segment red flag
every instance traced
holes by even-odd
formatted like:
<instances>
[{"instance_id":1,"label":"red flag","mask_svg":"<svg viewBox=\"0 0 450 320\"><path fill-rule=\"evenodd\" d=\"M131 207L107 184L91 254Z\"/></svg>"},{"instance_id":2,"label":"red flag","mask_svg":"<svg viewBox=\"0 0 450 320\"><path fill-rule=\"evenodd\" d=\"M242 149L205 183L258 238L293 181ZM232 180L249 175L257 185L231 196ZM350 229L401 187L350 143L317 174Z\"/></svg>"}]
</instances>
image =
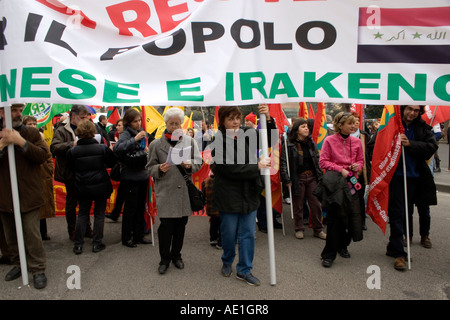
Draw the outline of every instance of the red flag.
<instances>
[{"instance_id":1,"label":"red flag","mask_svg":"<svg viewBox=\"0 0 450 320\"><path fill-rule=\"evenodd\" d=\"M429 105L425 106L425 112L422 116L422 118L425 122L431 126L444 122L450 119L450 106L427 106Z\"/></svg>"},{"instance_id":2,"label":"red flag","mask_svg":"<svg viewBox=\"0 0 450 320\"><path fill-rule=\"evenodd\" d=\"M279 138L276 144L271 147L270 156L272 164L271 173L271 177L272 207L274 209L281 214L282 212L282 195L280 175L279 174L280 158L281 138L283 134L287 129L289 127L289 123L281 106L281 104L268 104L270 116L275 120Z\"/></svg>"},{"instance_id":3,"label":"red flag","mask_svg":"<svg viewBox=\"0 0 450 320\"><path fill-rule=\"evenodd\" d=\"M115 125L116 123L120 118L117 107L112 109L114 110L108 110L107 117L108 123L114 124Z\"/></svg>"},{"instance_id":4,"label":"red flag","mask_svg":"<svg viewBox=\"0 0 450 320\"><path fill-rule=\"evenodd\" d=\"M325 124L326 127L326 116L325 107L324 103L319 103L318 106L316 114L317 114L317 119L315 119L313 128L312 137L313 141L318 145L318 141L320 130ZM321 141L323 141L324 137Z\"/></svg>"},{"instance_id":5,"label":"red flag","mask_svg":"<svg viewBox=\"0 0 450 320\"><path fill-rule=\"evenodd\" d=\"M352 104L351 107L351 112L355 112L358 113L360 119L359 128L361 131L363 128L363 124L364 120L363 113L363 104Z\"/></svg>"},{"instance_id":6,"label":"red flag","mask_svg":"<svg viewBox=\"0 0 450 320\"><path fill-rule=\"evenodd\" d=\"M307 118L311 119L315 119L315 115L311 104L309 106L308 116L310 116Z\"/></svg>"},{"instance_id":7,"label":"red flag","mask_svg":"<svg viewBox=\"0 0 450 320\"><path fill-rule=\"evenodd\" d=\"M148 185L148 189L146 203L146 211L144 216L146 227L146 232L150 231L151 226L155 224L155 218L157 214L156 201L156 196L154 190L154 182L152 177L149 177Z\"/></svg>"},{"instance_id":8,"label":"red flag","mask_svg":"<svg viewBox=\"0 0 450 320\"><path fill-rule=\"evenodd\" d=\"M299 111L298 116L304 118L304 119L308 119L308 108L305 102L300 102L299 105Z\"/></svg>"},{"instance_id":9,"label":"red flag","mask_svg":"<svg viewBox=\"0 0 450 320\"><path fill-rule=\"evenodd\" d=\"M219 106L216 106L215 109L214 119L213 130L216 131L218 130L218 126L219 120L218 116Z\"/></svg>"},{"instance_id":10,"label":"red flag","mask_svg":"<svg viewBox=\"0 0 450 320\"><path fill-rule=\"evenodd\" d=\"M367 213L372 219L381 229L385 233L388 216L387 216L389 201L389 185L400 158L401 152L401 144L400 135L404 130L401 120L400 106L394 106L385 106L378 131L373 153L371 176L367 206Z\"/></svg>"}]
</instances>

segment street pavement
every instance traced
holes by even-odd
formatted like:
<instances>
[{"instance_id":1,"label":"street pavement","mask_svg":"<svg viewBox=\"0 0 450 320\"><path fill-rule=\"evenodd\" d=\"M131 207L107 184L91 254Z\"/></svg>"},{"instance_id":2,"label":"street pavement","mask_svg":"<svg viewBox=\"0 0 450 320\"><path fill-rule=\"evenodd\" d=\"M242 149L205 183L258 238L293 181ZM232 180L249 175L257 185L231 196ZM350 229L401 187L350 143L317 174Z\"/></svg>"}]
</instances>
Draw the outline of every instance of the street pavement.
<instances>
[{"instance_id":1,"label":"street pavement","mask_svg":"<svg viewBox=\"0 0 450 320\"><path fill-rule=\"evenodd\" d=\"M441 143L439 151L442 171L434 174L438 188L438 205L431 208L431 239L433 246L430 250L421 246L418 231L418 213L414 213L414 235L411 246L411 269L403 272L393 269L394 259L385 255L389 232L389 226L386 235L368 217L367 222L368 230L364 231L364 240L349 245L350 259L345 259L338 256L331 268L323 268L319 256L326 242L312 236L312 229L306 227L304 240L296 240L289 205L283 204L283 218L285 233L280 229L274 229L275 257L275 283L271 283L270 266L267 234L257 230L253 274L261 280L261 285L257 287L250 286L235 277L235 262L232 276L227 278L221 275L221 250L209 245L209 218L202 216L189 217L182 253L186 268L179 270L172 264L165 275L158 274L159 253L157 239L158 217L155 224L154 245L140 245L136 248L127 248L120 243L121 219L116 223L105 220L104 241L106 249L98 254L91 251L91 239L87 239L82 255L75 255L72 251L73 243L68 239L65 217L47 218L49 241L44 242L47 258L47 270L48 286L40 291L33 287L31 273L29 286L22 285L22 278L7 282L0 278L0 300L115 300L178 301L171 313L177 314L182 312L181 307L223 301L236 301L242 303L254 301L261 303L272 301L323 300L450 300L450 209L450 173L448 169L448 144ZM8 265L0 265L0 274L2 279L12 267Z\"/></svg>"}]
</instances>

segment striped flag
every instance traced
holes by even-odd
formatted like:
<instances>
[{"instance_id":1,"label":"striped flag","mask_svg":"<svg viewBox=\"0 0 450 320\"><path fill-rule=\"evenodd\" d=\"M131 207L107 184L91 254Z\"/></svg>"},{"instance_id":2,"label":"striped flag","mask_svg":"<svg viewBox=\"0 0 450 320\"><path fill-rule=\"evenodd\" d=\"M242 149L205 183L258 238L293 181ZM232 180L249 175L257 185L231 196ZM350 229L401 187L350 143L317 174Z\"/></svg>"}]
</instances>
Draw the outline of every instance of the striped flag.
<instances>
[{"instance_id":1,"label":"striped flag","mask_svg":"<svg viewBox=\"0 0 450 320\"><path fill-rule=\"evenodd\" d=\"M113 109L109 109L108 107L107 116L107 131L109 132L110 129L112 125L115 125L116 123L120 118L120 116L118 112L118 108L116 107L110 107Z\"/></svg>"},{"instance_id":2,"label":"striped flag","mask_svg":"<svg viewBox=\"0 0 450 320\"><path fill-rule=\"evenodd\" d=\"M308 119L308 108L306 103L304 102L300 102L299 105L299 111L298 116L305 119L305 120Z\"/></svg>"},{"instance_id":3,"label":"striped flag","mask_svg":"<svg viewBox=\"0 0 450 320\"><path fill-rule=\"evenodd\" d=\"M450 64L450 6L448 7L413 8L381 8L377 20L372 8L360 8L359 15L359 28L357 58L357 63L413 63Z\"/></svg>"},{"instance_id":4,"label":"striped flag","mask_svg":"<svg viewBox=\"0 0 450 320\"><path fill-rule=\"evenodd\" d=\"M328 131L326 117L326 112L324 103L319 103L318 106L316 114L316 118L314 124L312 135L312 139L316 144L320 155L321 148L325 139L327 136Z\"/></svg>"},{"instance_id":5,"label":"striped flag","mask_svg":"<svg viewBox=\"0 0 450 320\"><path fill-rule=\"evenodd\" d=\"M384 108L373 152L370 186L366 212L385 234L388 216L389 194L389 185L400 158L401 152L401 144L400 133L404 132L403 126L401 122L400 107L391 105Z\"/></svg>"},{"instance_id":6,"label":"striped flag","mask_svg":"<svg viewBox=\"0 0 450 320\"><path fill-rule=\"evenodd\" d=\"M218 123L219 121L218 116L219 106L216 106L215 109L214 120L213 129L215 133L218 129Z\"/></svg>"}]
</instances>

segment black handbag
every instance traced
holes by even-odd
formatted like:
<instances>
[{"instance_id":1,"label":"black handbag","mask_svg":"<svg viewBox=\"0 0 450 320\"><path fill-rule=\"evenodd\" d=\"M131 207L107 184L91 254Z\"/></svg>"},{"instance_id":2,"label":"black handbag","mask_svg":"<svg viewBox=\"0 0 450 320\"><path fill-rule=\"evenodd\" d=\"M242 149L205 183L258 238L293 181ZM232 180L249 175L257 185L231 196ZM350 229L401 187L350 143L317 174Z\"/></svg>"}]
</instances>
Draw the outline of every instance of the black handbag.
<instances>
[{"instance_id":1,"label":"black handbag","mask_svg":"<svg viewBox=\"0 0 450 320\"><path fill-rule=\"evenodd\" d=\"M121 173L121 166L120 162L118 162L111 168L110 175L110 179L114 181L120 181Z\"/></svg>"},{"instance_id":2,"label":"black handbag","mask_svg":"<svg viewBox=\"0 0 450 320\"><path fill-rule=\"evenodd\" d=\"M125 157L125 163L130 169L138 171L143 169L147 163L147 159L148 153L144 150L134 150L129 152L128 152Z\"/></svg>"},{"instance_id":3,"label":"black handbag","mask_svg":"<svg viewBox=\"0 0 450 320\"><path fill-rule=\"evenodd\" d=\"M184 168L179 165L177 165L177 167L186 182L187 187L190 201L191 209L193 212L202 210L205 207L206 201L205 197L202 191L195 186L189 178Z\"/></svg>"}]
</instances>

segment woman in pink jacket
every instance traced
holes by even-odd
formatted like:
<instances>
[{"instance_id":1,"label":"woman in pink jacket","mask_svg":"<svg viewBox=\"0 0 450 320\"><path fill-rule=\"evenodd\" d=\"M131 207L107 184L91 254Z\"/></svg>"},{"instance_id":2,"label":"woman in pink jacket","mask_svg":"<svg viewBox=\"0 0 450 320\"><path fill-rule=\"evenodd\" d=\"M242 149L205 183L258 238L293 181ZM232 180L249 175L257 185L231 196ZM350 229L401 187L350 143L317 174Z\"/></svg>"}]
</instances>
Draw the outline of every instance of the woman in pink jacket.
<instances>
[{"instance_id":1,"label":"woman in pink jacket","mask_svg":"<svg viewBox=\"0 0 450 320\"><path fill-rule=\"evenodd\" d=\"M337 177L343 185L347 182L348 188L345 192L350 191L351 205L351 212L346 212L344 217L339 210L333 210L333 207L327 209L327 232L326 245L322 252L322 265L330 268L338 253L345 258L351 258L347 248L353 238L354 241L362 240L362 229L359 199L361 195L361 185L357 184L358 175L362 170L364 163L364 158L362 145L360 139L350 136L356 121L354 116L349 113L341 112L335 116L333 123L335 134L327 137L321 149L319 164L320 168L330 171L337 172Z\"/></svg>"}]
</instances>

